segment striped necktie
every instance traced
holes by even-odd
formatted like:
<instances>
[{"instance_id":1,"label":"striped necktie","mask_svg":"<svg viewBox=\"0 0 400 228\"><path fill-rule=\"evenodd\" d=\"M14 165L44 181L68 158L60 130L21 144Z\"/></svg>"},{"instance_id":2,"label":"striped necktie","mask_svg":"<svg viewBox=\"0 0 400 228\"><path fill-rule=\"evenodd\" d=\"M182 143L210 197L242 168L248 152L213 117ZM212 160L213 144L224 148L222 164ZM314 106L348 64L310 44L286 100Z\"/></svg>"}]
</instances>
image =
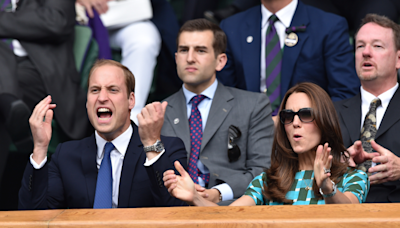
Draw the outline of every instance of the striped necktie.
<instances>
[{"instance_id":1,"label":"striped necktie","mask_svg":"<svg viewBox=\"0 0 400 228\"><path fill-rule=\"evenodd\" d=\"M362 143L363 149L368 153L374 152L370 142L374 139L377 132L376 123L376 109L381 105L381 101L378 97L371 102L369 111L368 112L365 117L364 123L361 132L360 139ZM372 160L368 160L363 163L359 164L358 168L368 173L368 169L372 166Z\"/></svg>"},{"instance_id":2,"label":"striped necktie","mask_svg":"<svg viewBox=\"0 0 400 228\"><path fill-rule=\"evenodd\" d=\"M282 55L282 51L280 45L279 37L277 33L275 28L274 23L279 20L276 15L272 15L269 19L269 26L267 30L266 37L266 85L267 89L266 93L269 98L271 103L271 107L273 111L272 115L277 115L279 109L280 103L280 91L281 71Z\"/></svg>"}]
</instances>

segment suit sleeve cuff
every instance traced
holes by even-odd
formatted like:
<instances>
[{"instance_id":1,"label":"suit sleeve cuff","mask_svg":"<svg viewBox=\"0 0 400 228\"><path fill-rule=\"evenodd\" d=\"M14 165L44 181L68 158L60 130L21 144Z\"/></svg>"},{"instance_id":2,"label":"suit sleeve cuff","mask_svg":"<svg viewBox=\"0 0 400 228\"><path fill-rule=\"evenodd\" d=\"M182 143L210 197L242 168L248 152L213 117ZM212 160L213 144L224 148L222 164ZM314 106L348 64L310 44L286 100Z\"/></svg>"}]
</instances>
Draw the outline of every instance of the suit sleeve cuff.
<instances>
[{"instance_id":1,"label":"suit sleeve cuff","mask_svg":"<svg viewBox=\"0 0 400 228\"><path fill-rule=\"evenodd\" d=\"M222 198L222 201L230 200L233 199L233 192L231 188L227 183L222 183L224 184L217 185L211 188L214 188L218 190L221 194Z\"/></svg>"},{"instance_id":2,"label":"suit sleeve cuff","mask_svg":"<svg viewBox=\"0 0 400 228\"><path fill-rule=\"evenodd\" d=\"M34 168L35 169L40 169L44 166L47 161L47 155L45 158L40 164L37 164L33 159L33 152L30 156L30 162Z\"/></svg>"},{"instance_id":3,"label":"suit sleeve cuff","mask_svg":"<svg viewBox=\"0 0 400 228\"><path fill-rule=\"evenodd\" d=\"M153 165L156 161L158 161L159 158L164 154L165 150L164 148L164 150L157 155L157 156L150 160L146 157L146 159L144 165L145 166L149 166Z\"/></svg>"}]
</instances>

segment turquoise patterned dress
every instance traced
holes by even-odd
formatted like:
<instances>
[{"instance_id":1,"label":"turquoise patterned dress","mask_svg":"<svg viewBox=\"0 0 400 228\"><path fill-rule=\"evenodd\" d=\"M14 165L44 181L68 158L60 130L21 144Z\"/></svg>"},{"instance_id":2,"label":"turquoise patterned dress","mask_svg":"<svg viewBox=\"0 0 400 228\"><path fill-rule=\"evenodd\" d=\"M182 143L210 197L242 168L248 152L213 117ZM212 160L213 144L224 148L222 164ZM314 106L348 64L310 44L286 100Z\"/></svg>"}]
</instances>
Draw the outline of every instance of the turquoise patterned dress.
<instances>
[{"instance_id":1,"label":"turquoise patterned dress","mask_svg":"<svg viewBox=\"0 0 400 228\"><path fill-rule=\"evenodd\" d=\"M295 175L295 179L290 189L286 195L286 199L293 200L293 205L325 204L324 198L319 200L315 198L313 190L311 189L314 176L313 170L300 170ZM363 171L357 169L350 171L350 168L337 185L337 190L341 192L352 192L358 199L360 203L365 202L370 185L368 175ZM257 205L284 205L284 203L280 202L271 201L267 199L262 195L263 183L263 178L266 178L266 174L265 172L255 177L248 187L244 195L251 196Z\"/></svg>"}]
</instances>

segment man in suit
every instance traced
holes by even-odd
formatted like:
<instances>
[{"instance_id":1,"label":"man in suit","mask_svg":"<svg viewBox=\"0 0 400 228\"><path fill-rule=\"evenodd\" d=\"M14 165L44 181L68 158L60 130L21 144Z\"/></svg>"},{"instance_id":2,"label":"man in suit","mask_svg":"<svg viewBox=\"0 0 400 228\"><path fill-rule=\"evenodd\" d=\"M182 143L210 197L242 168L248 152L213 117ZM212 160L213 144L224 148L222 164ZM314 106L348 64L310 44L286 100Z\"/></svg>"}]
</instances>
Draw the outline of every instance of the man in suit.
<instances>
[{"instance_id":1,"label":"man in suit","mask_svg":"<svg viewBox=\"0 0 400 228\"><path fill-rule=\"evenodd\" d=\"M348 27L345 19L340 17L303 4L300 0L282 0L278 1L268 0L261 0L262 4L228 18L221 22L221 27L227 35L228 39L227 55L228 61L224 69L216 75L221 84L251 91L267 93L271 100L273 115L277 114L280 102L287 90L299 82L312 82L320 86L327 91L331 98L335 101L354 96L357 92L359 85L354 68L354 62L352 49L349 43ZM268 45L266 41L266 33L273 28L279 38L277 50L280 54L281 68L276 62L276 66L267 59L266 49ZM268 70L274 70L278 76L276 78L278 85L270 84L267 75ZM272 27L269 20L273 14L278 18ZM273 98L269 93L276 93Z\"/></svg>"},{"instance_id":2,"label":"man in suit","mask_svg":"<svg viewBox=\"0 0 400 228\"><path fill-rule=\"evenodd\" d=\"M71 208L145 207L169 205L180 205L180 201L170 197L166 189L151 185L146 169L157 179L166 169L170 169L175 160L186 161L186 152L181 139L160 136L166 104L154 103L145 107L139 116L140 128L130 121L130 112L135 104L134 89L134 76L126 67L117 62L110 60L101 60L94 65L89 76L86 108L89 118L96 131L92 136L78 141L72 141L60 144L52 158L51 162L47 162L47 149L51 135L51 122L55 105L51 103L51 96L46 97L36 107L30 119L31 128L34 140L34 150L25 170L19 195L19 209ZM159 161L155 158L160 154L165 154L160 161L167 165L161 170L153 170L152 163Z\"/></svg>"},{"instance_id":3,"label":"man in suit","mask_svg":"<svg viewBox=\"0 0 400 228\"><path fill-rule=\"evenodd\" d=\"M73 1L65 0L23 0L15 1L5 0L1 6L0 13L0 68L2 72L0 76L0 114L15 145L23 149L32 148L32 140L30 135L28 119L35 105L45 96L50 94L59 107L54 110L56 120L63 131L69 138L78 139L89 135L90 125L85 110L85 94L80 85L80 78L75 66L73 51L75 16L75 6ZM10 3L18 2L18 6ZM9 10L3 10L9 7Z\"/></svg>"},{"instance_id":4,"label":"man in suit","mask_svg":"<svg viewBox=\"0 0 400 228\"><path fill-rule=\"evenodd\" d=\"M366 202L400 202L400 142L397 137L400 129L400 93L397 80L397 71L400 67L400 26L386 17L370 14L364 18L361 26L356 36L356 68L361 84L360 93L354 97L334 103L338 114L344 142L356 163L360 164L368 160L372 160L371 168L365 167L370 174L371 187ZM368 154L364 151L373 150L377 152ZM372 149L367 148L372 146Z\"/></svg>"},{"instance_id":5,"label":"man in suit","mask_svg":"<svg viewBox=\"0 0 400 228\"><path fill-rule=\"evenodd\" d=\"M181 28L178 37L178 44L176 56L177 71L179 76L184 83L180 91L167 98L168 104L166 111L162 134L168 136L177 136L183 140L188 154L189 172L197 185L197 190L202 191L203 196L211 201L226 204L230 200L240 197L244 192L248 184L255 176L262 172L263 168L269 167L273 133L273 125L269 100L265 94L255 93L224 86L216 80L216 72L223 68L227 60L225 52L226 46L226 37L223 31L216 25L204 19L197 19L186 22ZM197 103L198 98L204 99Z\"/></svg>"}]
</instances>

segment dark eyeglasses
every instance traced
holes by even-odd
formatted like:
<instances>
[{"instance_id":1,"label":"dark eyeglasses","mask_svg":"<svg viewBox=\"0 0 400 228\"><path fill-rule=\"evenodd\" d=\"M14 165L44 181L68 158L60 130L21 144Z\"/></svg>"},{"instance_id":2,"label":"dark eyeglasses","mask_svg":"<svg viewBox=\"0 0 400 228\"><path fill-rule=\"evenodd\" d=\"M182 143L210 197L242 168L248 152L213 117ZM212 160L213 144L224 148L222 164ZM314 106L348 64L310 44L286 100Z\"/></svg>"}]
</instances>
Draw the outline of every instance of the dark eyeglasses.
<instances>
[{"instance_id":1,"label":"dark eyeglasses","mask_svg":"<svg viewBox=\"0 0 400 228\"><path fill-rule=\"evenodd\" d=\"M303 108L298 111L299 112L293 112L295 111L285 109L280 112L279 117L280 115L280 120L282 124L289 124L293 122L295 114L296 116L297 114L301 122L305 123L312 122L314 119L313 110L310 108Z\"/></svg>"},{"instance_id":2,"label":"dark eyeglasses","mask_svg":"<svg viewBox=\"0 0 400 228\"><path fill-rule=\"evenodd\" d=\"M240 138L241 136L241 132L239 128L233 125L230 125L228 133L228 154L229 162L233 162L238 160L241 155L241 152L239 147L233 142L236 140Z\"/></svg>"}]
</instances>

